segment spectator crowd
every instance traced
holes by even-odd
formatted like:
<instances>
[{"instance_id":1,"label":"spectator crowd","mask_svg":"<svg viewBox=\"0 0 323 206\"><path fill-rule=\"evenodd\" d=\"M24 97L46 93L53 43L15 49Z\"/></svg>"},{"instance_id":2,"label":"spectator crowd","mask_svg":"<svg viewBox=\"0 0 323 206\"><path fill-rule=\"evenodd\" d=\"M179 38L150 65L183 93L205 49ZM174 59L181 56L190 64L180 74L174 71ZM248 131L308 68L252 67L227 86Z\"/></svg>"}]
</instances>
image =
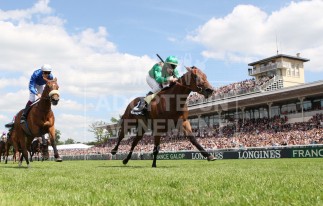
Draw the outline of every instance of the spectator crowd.
<instances>
[{"instance_id":1,"label":"spectator crowd","mask_svg":"<svg viewBox=\"0 0 323 206\"><path fill-rule=\"evenodd\" d=\"M196 129L193 132L199 142L208 150L215 149L237 148L254 147L286 146L291 145L300 145L323 144L323 114L315 114L308 122L288 123L287 118L276 117L270 118L248 119L229 122L227 125L219 127L220 126L207 127ZM173 131L161 137L160 151L172 151L197 150L182 133L177 131ZM117 141L117 139L110 139L103 144L87 149L78 149L60 150L60 155L75 155L98 154L105 154L110 153ZM138 144L134 152L141 153L152 152L154 147L154 141L152 136L145 134L142 139ZM133 138L131 137L122 141L119 147L119 152L129 152Z\"/></svg>"},{"instance_id":2,"label":"spectator crowd","mask_svg":"<svg viewBox=\"0 0 323 206\"><path fill-rule=\"evenodd\" d=\"M208 98L212 100L220 99L232 96L234 96L242 94L255 92L260 90L261 86L262 86L268 82L269 80L273 78L273 76L266 76L259 78L259 80L255 80L254 78L235 83L232 83L228 85L222 86L218 88L215 88L213 93L211 97ZM201 95L197 93L192 93L188 98L188 103L191 104L197 103L204 99L203 95Z\"/></svg>"}]
</instances>

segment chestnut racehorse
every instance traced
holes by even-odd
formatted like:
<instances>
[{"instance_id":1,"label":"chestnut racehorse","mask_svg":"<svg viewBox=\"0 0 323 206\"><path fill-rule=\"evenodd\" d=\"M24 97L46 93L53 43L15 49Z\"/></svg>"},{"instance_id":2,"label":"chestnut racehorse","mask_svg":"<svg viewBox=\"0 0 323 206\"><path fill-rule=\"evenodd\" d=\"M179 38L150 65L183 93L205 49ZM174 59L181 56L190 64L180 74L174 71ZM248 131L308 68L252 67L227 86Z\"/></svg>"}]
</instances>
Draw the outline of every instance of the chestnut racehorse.
<instances>
[{"instance_id":1,"label":"chestnut racehorse","mask_svg":"<svg viewBox=\"0 0 323 206\"><path fill-rule=\"evenodd\" d=\"M59 100L59 93L58 88L59 88L56 77L54 80L45 79L46 83L45 87L41 96L39 100L36 104L32 106L27 117L26 123L20 124L21 115L23 111L21 110L16 116L11 136L15 150L18 151L18 146L19 144L22 150L22 155L25 159L28 167L29 167L29 163L28 154L27 148L30 148L32 140L36 137L39 137L48 133L52 147L54 152L54 156L57 162L61 162L62 160L59 155L57 149L55 141L55 129L54 124L55 118L52 110L50 105L57 105ZM21 157L19 164L21 167L22 159Z\"/></svg>"},{"instance_id":2,"label":"chestnut racehorse","mask_svg":"<svg viewBox=\"0 0 323 206\"><path fill-rule=\"evenodd\" d=\"M137 132L132 144L130 151L126 158L123 160L123 164L127 164L130 159L134 149L138 142L142 139L143 135L148 129L150 126L154 139L153 160L152 167L156 167L156 161L160 146L160 139L162 135L174 129L179 129L201 153L209 162L216 159L202 147L197 141L192 132L192 128L188 119L188 111L186 102L187 98L192 91L203 95L207 98L212 95L213 89L207 79L206 75L199 69L193 66L194 67L185 67L189 71L179 78L177 82L169 87L162 90L152 100L146 112L142 115L135 115L130 112L136 104L137 105L139 98L134 99L127 107L120 121L121 127L119 131L118 142L111 152L114 156L116 154L120 143L124 136L129 130L130 128L135 127Z\"/></svg>"}]
</instances>

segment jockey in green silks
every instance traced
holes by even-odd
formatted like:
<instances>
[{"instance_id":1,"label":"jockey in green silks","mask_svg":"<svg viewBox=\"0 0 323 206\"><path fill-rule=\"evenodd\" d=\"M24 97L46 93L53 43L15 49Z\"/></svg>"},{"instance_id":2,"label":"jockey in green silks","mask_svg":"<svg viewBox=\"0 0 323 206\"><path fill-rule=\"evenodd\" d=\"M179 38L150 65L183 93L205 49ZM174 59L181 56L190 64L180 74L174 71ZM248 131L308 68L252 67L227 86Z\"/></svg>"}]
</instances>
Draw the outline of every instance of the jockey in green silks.
<instances>
[{"instance_id":1,"label":"jockey in green silks","mask_svg":"<svg viewBox=\"0 0 323 206\"><path fill-rule=\"evenodd\" d=\"M141 98L140 101L137 106L133 108L132 113L138 114L142 114L142 111L147 108L147 106L156 95L163 88L169 86L170 83L173 82L177 81L179 77L179 73L176 67L177 67L178 63L178 59L174 56L170 56L166 59L165 63L161 62L156 63L149 71L147 77L146 76L146 81L151 88L151 92L149 92L145 98Z\"/></svg>"}]
</instances>

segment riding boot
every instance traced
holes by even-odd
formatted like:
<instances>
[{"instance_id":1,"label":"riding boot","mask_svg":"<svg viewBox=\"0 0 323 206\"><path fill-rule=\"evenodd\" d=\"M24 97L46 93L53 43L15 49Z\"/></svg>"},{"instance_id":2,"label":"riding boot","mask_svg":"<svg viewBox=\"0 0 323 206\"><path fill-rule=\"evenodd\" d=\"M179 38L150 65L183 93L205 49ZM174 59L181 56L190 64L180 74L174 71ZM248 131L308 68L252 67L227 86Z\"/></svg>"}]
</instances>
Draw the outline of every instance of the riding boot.
<instances>
[{"instance_id":1,"label":"riding boot","mask_svg":"<svg viewBox=\"0 0 323 206\"><path fill-rule=\"evenodd\" d=\"M140 100L136 107L133 108L133 111L136 112L141 112L145 110L143 109L147 109L146 104L146 100L145 102L144 98L140 98Z\"/></svg>"},{"instance_id":2,"label":"riding boot","mask_svg":"<svg viewBox=\"0 0 323 206\"><path fill-rule=\"evenodd\" d=\"M21 124L25 123L29 109L30 109L30 105L33 103L30 101L28 101L26 105L24 111L23 109L23 113L21 117L20 122Z\"/></svg>"},{"instance_id":3,"label":"riding boot","mask_svg":"<svg viewBox=\"0 0 323 206\"><path fill-rule=\"evenodd\" d=\"M13 127L14 123L15 122L12 122L5 124L5 127L9 129L11 129Z\"/></svg>"}]
</instances>

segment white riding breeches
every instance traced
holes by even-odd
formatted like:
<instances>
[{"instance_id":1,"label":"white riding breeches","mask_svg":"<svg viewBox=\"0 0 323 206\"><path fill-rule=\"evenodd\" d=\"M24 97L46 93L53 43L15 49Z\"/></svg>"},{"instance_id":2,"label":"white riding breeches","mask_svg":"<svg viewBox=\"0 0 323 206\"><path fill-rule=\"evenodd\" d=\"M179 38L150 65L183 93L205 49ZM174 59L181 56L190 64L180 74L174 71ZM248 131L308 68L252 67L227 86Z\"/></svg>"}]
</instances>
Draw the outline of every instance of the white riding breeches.
<instances>
[{"instance_id":1,"label":"white riding breeches","mask_svg":"<svg viewBox=\"0 0 323 206\"><path fill-rule=\"evenodd\" d=\"M153 78L148 74L148 77L147 75L146 80L149 86L151 87L153 94L149 95L144 98L148 105L149 103L150 105L151 100L156 96L159 91L161 91L162 88L167 87L169 86L169 82L166 82L161 85Z\"/></svg>"},{"instance_id":2,"label":"white riding breeches","mask_svg":"<svg viewBox=\"0 0 323 206\"><path fill-rule=\"evenodd\" d=\"M157 92L161 91L162 88L161 88L159 83L153 78L148 74L146 78L146 81L151 88L153 90L150 90L154 93L158 93Z\"/></svg>"},{"instance_id":3,"label":"white riding breeches","mask_svg":"<svg viewBox=\"0 0 323 206\"><path fill-rule=\"evenodd\" d=\"M35 87L37 91L38 94L42 94L44 87L44 85L37 85L36 83ZM30 92L29 101L34 102L35 101L37 96L34 94Z\"/></svg>"}]
</instances>

